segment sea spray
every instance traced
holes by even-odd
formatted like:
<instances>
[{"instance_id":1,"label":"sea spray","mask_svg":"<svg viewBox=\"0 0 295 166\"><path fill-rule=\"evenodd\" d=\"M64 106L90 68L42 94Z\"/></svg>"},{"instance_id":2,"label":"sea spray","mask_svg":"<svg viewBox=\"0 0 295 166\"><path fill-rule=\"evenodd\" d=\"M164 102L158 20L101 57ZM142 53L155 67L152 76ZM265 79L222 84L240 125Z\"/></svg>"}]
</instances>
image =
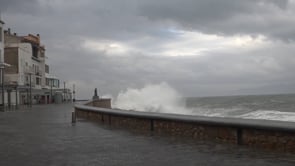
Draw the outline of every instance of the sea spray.
<instances>
[{"instance_id":1,"label":"sea spray","mask_svg":"<svg viewBox=\"0 0 295 166\"><path fill-rule=\"evenodd\" d=\"M119 93L116 99L109 95L106 97L112 98L113 102L112 104L114 108L119 108L128 110L152 112L184 114L195 116L222 117L249 119L255 119L274 120L295 122L295 103L294 105L295 98L295 94L278 95L232 96L208 97L197 97L186 99L182 97L179 93L166 83L159 84L151 84L139 89L128 89Z\"/></svg>"},{"instance_id":2,"label":"sea spray","mask_svg":"<svg viewBox=\"0 0 295 166\"><path fill-rule=\"evenodd\" d=\"M185 106L185 99L174 89L165 82L158 84L153 84L147 85L140 89L133 89L129 88L125 91L120 92L113 102L113 107L127 110L131 110L149 112L171 113L178 114L192 114L191 110L187 109Z\"/></svg>"}]
</instances>

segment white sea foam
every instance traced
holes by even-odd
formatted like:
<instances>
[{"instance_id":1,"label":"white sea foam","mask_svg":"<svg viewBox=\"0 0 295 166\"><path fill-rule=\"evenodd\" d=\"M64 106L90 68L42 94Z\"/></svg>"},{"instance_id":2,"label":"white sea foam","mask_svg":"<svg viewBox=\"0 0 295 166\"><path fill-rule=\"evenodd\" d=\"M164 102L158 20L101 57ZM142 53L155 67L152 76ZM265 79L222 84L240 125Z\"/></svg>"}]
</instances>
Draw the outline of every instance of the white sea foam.
<instances>
[{"instance_id":1,"label":"white sea foam","mask_svg":"<svg viewBox=\"0 0 295 166\"><path fill-rule=\"evenodd\" d=\"M174 89L166 83L161 83L159 84L153 84L147 85L142 88L138 89L132 89L130 88L124 91L120 92L116 98L113 98L110 96L112 99L112 104L114 108L118 108L128 110L165 113L182 114L199 116L218 117L229 117L233 118L254 119L276 120L283 121L288 121L295 122L295 113L291 112L285 112L273 110L262 110L252 111L252 108L247 108L247 103L242 106L233 107L229 108L212 108L210 105L202 107L188 108L185 107L185 101L183 97ZM258 107L261 103L255 103ZM250 104L253 106L253 103Z\"/></svg>"},{"instance_id":2,"label":"white sea foam","mask_svg":"<svg viewBox=\"0 0 295 166\"><path fill-rule=\"evenodd\" d=\"M192 115L204 116L215 117L232 117L238 112L246 111L249 109L237 107L235 108L210 108L198 107L193 109L193 113Z\"/></svg>"},{"instance_id":3,"label":"white sea foam","mask_svg":"<svg viewBox=\"0 0 295 166\"><path fill-rule=\"evenodd\" d=\"M288 121L295 122L295 113L293 112L283 112L272 110L259 110L238 116L236 116L237 118L252 119L258 119L273 120L284 121Z\"/></svg>"},{"instance_id":4,"label":"white sea foam","mask_svg":"<svg viewBox=\"0 0 295 166\"><path fill-rule=\"evenodd\" d=\"M150 112L172 113L177 114L193 114L190 110L185 107L185 102L183 98L179 93L166 83L162 83L160 84L155 84L147 85L140 89L128 89L119 93L116 99L114 99L113 106L116 108L131 110Z\"/></svg>"},{"instance_id":5,"label":"white sea foam","mask_svg":"<svg viewBox=\"0 0 295 166\"><path fill-rule=\"evenodd\" d=\"M209 109L199 108L195 108L193 114L194 115L200 116L217 117L227 117L234 118L253 119L273 120L282 121L284 121L295 122L295 112L284 112L273 110L259 110L250 112L242 114L236 112L240 112L244 111L243 108L235 108L227 109L219 108Z\"/></svg>"}]
</instances>

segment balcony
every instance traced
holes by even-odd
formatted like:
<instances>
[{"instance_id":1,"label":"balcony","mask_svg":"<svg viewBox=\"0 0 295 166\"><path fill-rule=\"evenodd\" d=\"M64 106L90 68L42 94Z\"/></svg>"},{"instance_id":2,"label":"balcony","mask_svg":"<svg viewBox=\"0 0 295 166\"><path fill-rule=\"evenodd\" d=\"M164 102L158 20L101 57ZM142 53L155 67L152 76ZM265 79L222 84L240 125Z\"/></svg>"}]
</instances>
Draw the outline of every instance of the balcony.
<instances>
[{"instance_id":1,"label":"balcony","mask_svg":"<svg viewBox=\"0 0 295 166\"><path fill-rule=\"evenodd\" d=\"M35 74L36 76L40 76L41 78L42 74L40 70L36 71Z\"/></svg>"},{"instance_id":2,"label":"balcony","mask_svg":"<svg viewBox=\"0 0 295 166\"><path fill-rule=\"evenodd\" d=\"M24 73L26 74L30 74L34 73L34 71L32 67L26 66L24 69Z\"/></svg>"},{"instance_id":3,"label":"balcony","mask_svg":"<svg viewBox=\"0 0 295 166\"><path fill-rule=\"evenodd\" d=\"M36 85L36 83L32 81L31 84L32 87L35 87ZM29 87L30 86L30 82L25 82L25 85Z\"/></svg>"},{"instance_id":4,"label":"balcony","mask_svg":"<svg viewBox=\"0 0 295 166\"><path fill-rule=\"evenodd\" d=\"M4 78L4 84L7 85L17 85L18 83L18 79L17 75L5 75Z\"/></svg>"},{"instance_id":5,"label":"balcony","mask_svg":"<svg viewBox=\"0 0 295 166\"><path fill-rule=\"evenodd\" d=\"M42 62L40 61L42 60L37 57L32 56L32 59L38 62Z\"/></svg>"}]
</instances>

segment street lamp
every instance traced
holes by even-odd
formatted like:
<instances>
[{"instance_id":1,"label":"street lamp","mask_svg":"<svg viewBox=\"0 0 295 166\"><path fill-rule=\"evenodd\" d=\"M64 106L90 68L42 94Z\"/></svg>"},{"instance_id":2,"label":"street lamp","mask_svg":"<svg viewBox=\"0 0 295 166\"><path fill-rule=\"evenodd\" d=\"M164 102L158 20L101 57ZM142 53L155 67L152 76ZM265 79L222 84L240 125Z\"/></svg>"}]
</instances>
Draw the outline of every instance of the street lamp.
<instances>
[{"instance_id":1,"label":"street lamp","mask_svg":"<svg viewBox=\"0 0 295 166\"><path fill-rule=\"evenodd\" d=\"M75 98L75 84L73 84L73 101L74 103L76 99Z\"/></svg>"},{"instance_id":2,"label":"street lamp","mask_svg":"<svg viewBox=\"0 0 295 166\"><path fill-rule=\"evenodd\" d=\"M15 96L16 94L15 99L15 105L16 103L15 108L18 109L18 85L16 85L15 90Z\"/></svg>"},{"instance_id":3,"label":"street lamp","mask_svg":"<svg viewBox=\"0 0 295 166\"><path fill-rule=\"evenodd\" d=\"M2 97L2 111L5 111L5 105L4 96L5 98L4 91L4 68L5 64L3 62L1 63L0 64L1 79L1 83Z\"/></svg>"},{"instance_id":4,"label":"street lamp","mask_svg":"<svg viewBox=\"0 0 295 166\"><path fill-rule=\"evenodd\" d=\"M64 88L63 93L64 91L63 99L65 103L66 99L66 82L64 80L63 84L64 82Z\"/></svg>"},{"instance_id":5,"label":"street lamp","mask_svg":"<svg viewBox=\"0 0 295 166\"><path fill-rule=\"evenodd\" d=\"M53 79L51 77L50 82L51 82L50 85L50 101L51 99L50 103L52 103L53 99L52 101L52 91L53 83Z\"/></svg>"},{"instance_id":6,"label":"street lamp","mask_svg":"<svg viewBox=\"0 0 295 166\"><path fill-rule=\"evenodd\" d=\"M29 79L30 83L30 96L29 94L30 98L30 102L29 100L30 107L32 107L32 80L31 79L32 73L29 73L29 77L30 81Z\"/></svg>"}]
</instances>

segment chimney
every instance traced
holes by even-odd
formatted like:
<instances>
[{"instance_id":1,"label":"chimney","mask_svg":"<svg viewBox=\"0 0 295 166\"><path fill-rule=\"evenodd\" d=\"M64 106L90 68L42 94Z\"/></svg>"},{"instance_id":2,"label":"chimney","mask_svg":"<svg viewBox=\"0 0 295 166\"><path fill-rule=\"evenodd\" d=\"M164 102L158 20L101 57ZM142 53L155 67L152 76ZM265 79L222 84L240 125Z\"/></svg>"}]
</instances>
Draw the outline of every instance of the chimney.
<instances>
[{"instance_id":1,"label":"chimney","mask_svg":"<svg viewBox=\"0 0 295 166\"><path fill-rule=\"evenodd\" d=\"M10 36L11 32L11 29L9 27L8 29L8 33Z\"/></svg>"}]
</instances>

